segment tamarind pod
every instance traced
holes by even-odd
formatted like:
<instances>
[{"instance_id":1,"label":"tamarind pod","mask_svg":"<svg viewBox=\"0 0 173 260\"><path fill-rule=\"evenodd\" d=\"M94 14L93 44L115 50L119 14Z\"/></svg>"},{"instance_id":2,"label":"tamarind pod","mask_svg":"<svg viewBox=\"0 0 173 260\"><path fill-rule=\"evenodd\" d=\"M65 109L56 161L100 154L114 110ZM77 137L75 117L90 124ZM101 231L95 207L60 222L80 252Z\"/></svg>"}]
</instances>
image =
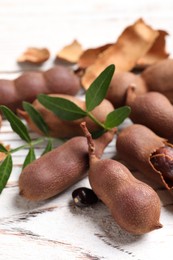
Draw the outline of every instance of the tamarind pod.
<instances>
[{"instance_id":1,"label":"tamarind pod","mask_svg":"<svg viewBox=\"0 0 173 260\"><path fill-rule=\"evenodd\" d=\"M62 93L72 95L76 95L80 88L80 82L78 77L74 74L72 70L66 67L59 65L55 67L48 70L44 72L39 72L33 71L29 72L25 72L17 78L13 80L8 80L0 79L0 104L7 106L14 111L18 108L22 108L22 101L26 101L31 102L35 99L38 94L43 93L47 94L50 93Z\"/></svg>"},{"instance_id":2,"label":"tamarind pod","mask_svg":"<svg viewBox=\"0 0 173 260\"><path fill-rule=\"evenodd\" d=\"M88 127L91 132L93 132L97 131L101 129L101 127L88 117L85 117L77 120L71 121L63 120L61 119L52 112L44 107L44 106L40 104L38 100L35 100L33 103L34 108L40 113L49 127L49 132L50 136L54 137L63 138L70 138L79 135L83 135L83 133L80 127L79 126L80 124L84 119L87 123ZM113 106L108 100L104 99L92 112L92 113L97 119L98 120L103 123L105 120L107 115L114 110ZM28 125L31 130L39 134L43 134L37 127L31 119L26 111L18 110L18 114L26 120ZM77 105L82 109L85 110L86 108L85 102L76 97L75 97L68 95L61 95L54 94L50 96L65 98L73 102Z\"/></svg>"},{"instance_id":3,"label":"tamarind pod","mask_svg":"<svg viewBox=\"0 0 173 260\"><path fill-rule=\"evenodd\" d=\"M133 124L122 130L120 134L118 135L116 145L117 151L122 160L137 170L143 173L149 179L154 181L163 187L166 187L167 190L173 189L173 180L169 176L169 171L168 173L164 171L165 165L173 160L173 153L168 152L170 156L170 161L163 160L157 169L154 164L152 159L155 153L160 155L164 159L166 155L162 151L162 149L159 153L159 149L165 148L167 150L173 150L173 145L167 142L167 140L157 135L151 130L145 126L138 124ZM172 163L169 168L171 171Z\"/></svg>"},{"instance_id":4,"label":"tamarind pod","mask_svg":"<svg viewBox=\"0 0 173 260\"><path fill-rule=\"evenodd\" d=\"M144 70L141 74L142 79L145 81L149 91L155 91L159 92L163 94L173 103L173 59L165 59L163 60L158 62L150 66Z\"/></svg>"},{"instance_id":5,"label":"tamarind pod","mask_svg":"<svg viewBox=\"0 0 173 260\"><path fill-rule=\"evenodd\" d=\"M136 94L136 87L134 86L130 86L127 91L126 104L127 105L131 107L130 119L135 123L144 125L151 129L153 131L160 136L161 136L170 140L173 139L173 107L168 98L162 94L161 93L152 91L139 95Z\"/></svg>"},{"instance_id":6,"label":"tamarind pod","mask_svg":"<svg viewBox=\"0 0 173 260\"><path fill-rule=\"evenodd\" d=\"M106 99L108 99L116 108L125 105L126 97L126 93L129 86L133 84L136 85L136 94L139 95L143 93L147 92L147 87L144 80L139 76L131 72L115 72L115 73L110 84L110 86L107 93Z\"/></svg>"},{"instance_id":7,"label":"tamarind pod","mask_svg":"<svg viewBox=\"0 0 173 260\"><path fill-rule=\"evenodd\" d=\"M20 194L26 198L35 201L44 200L54 196L60 193L78 181L86 175L89 167L88 147L86 138L83 136L72 138L65 143L44 155L27 166L22 172L19 178L19 186ZM104 149L113 138L114 137L115 131L112 130L103 134L102 136L94 140L97 148L97 154L99 158L102 154Z\"/></svg>"}]
</instances>

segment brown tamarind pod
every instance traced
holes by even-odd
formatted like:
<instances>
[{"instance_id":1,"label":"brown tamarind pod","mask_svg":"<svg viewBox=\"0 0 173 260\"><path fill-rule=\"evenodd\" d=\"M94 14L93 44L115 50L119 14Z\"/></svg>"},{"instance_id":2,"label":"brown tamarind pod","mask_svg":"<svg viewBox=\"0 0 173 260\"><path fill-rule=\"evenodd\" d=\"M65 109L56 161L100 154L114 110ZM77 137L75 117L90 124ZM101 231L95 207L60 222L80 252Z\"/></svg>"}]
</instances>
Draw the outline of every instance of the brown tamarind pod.
<instances>
[{"instance_id":1,"label":"brown tamarind pod","mask_svg":"<svg viewBox=\"0 0 173 260\"><path fill-rule=\"evenodd\" d=\"M136 91L137 95L139 95L146 92L147 90L146 84L145 83L143 79L139 76L131 72L115 72L109 87L106 98L117 108L117 107L124 106L125 104L127 88L130 86L128 85L134 84L137 86Z\"/></svg>"},{"instance_id":2,"label":"brown tamarind pod","mask_svg":"<svg viewBox=\"0 0 173 260\"><path fill-rule=\"evenodd\" d=\"M97 131L101 129L101 127L88 117L85 117L77 120L71 121L63 120L59 118L59 117L39 103L40 102L36 99L33 103L34 108L40 113L49 127L49 132L50 136L54 137L63 138L69 138L80 135L84 135L80 127L80 123L85 119L87 123L90 131L93 132ZM114 110L113 106L108 100L104 99L92 112L92 113L102 124L105 120L107 115ZM25 119L30 129L39 134L42 134L31 119L26 111L18 110L18 114ZM56 97L61 97L69 100L73 102L77 105L82 109L85 110L86 108L85 101L80 100L79 98L67 95L59 95L53 94L55 95L50 95Z\"/></svg>"},{"instance_id":3,"label":"brown tamarind pod","mask_svg":"<svg viewBox=\"0 0 173 260\"><path fill-rule=\"evenodd\" d=\"M27 199L34 201L44 200L57 195L84 177L87 173L89 167L88 148L85 136L81 136L72 138L60 146L49 152L25 167L21 174L19 178L19 186L20 194ZM97 156L100 157L108 144L113 138L116 130L112 130L103 134L103 135L94 141L97 148Z\"/></svg>"},{"instance_id":4,"label":"brown tamarind pod","mask_svg":"<svg viewBox=\"0 0 173 260\"><path fill-rule=\"evenodd\" d=\"M130 86L127 91L126 105L130 106L131 108L131 113L129 117L135 123L144 125L151 129L153 131L160 136L161 136L170 140L173 139L173 107L169 100L162 94L158 92L153 92L155 91L145 93L140 95L137 95L135 86Z\"/></svg>"},{"instance_id":5,"label":"brown tamarind pod","mask_svg":"<svg viewBox=\"0 0 173 260\"><path fill-rule=\"evenodd\" d=\"M124 165L117 161L110 159L104 159L102 160L97 157L95 153L97 150L91 136L86 127L84 123L81 123L88 141L90 164L88 175L91 187L96 194L99 199L109 208L114 219L120 227L129 232L138 235L143 234L162 227L159 221L160 215L160 208L161 210L160 200L157 194L151 187L144 183L136 179L131 173Z\"/></svg>"},{"instance_id":6,"label":"brown tamarind pod","mask_svg":"<svg viewBox=\"0 0 173 260\"><path fill-rule=\"evenodd\" d=\"M157 135L150 129L143 125L137 124L133 124L122 130L119 134L117 138L116 145L117 151L120 157L128 164L139 171L145 174L147 178L151 179L162 186L165 186L167 190L173 189L173 176L172 171L173 163L173 146L170 142L169 144L166 139L162 138Z\"/></svg>"},{"instance_id":7,"label":"brown tamarind pod","mask_svg":"<svg viewBox=\"0 0 173 260\"><path fill-rule=\"evenodd\" d=\"M71 69L64 66L57 65L57 66L48 70L44 72L33 71L29 72L25 72L17 78L13 80L8 80L0 79L0 104L7 106L14 111L18 108L22 108L22 101L26 101L31 102L35 99L38 94L43 93L47 94L50 93L56 93L74 95L78 92L81 87L79 78L75 74Z\"/></svg>"},{"instance_id":8,"label":"brown tamarind pod","mask_svg":"<svg viewBox=\"0 0 173 260\"><path fill-rule=\"evenodd\" d=\"M173 103L173 59L165 59L163 60L158 62L150 66L143 71L141 75L142 78L146 83L149 91L155 91L159 92L163 94Z\"/></svg>"}]
</instances>

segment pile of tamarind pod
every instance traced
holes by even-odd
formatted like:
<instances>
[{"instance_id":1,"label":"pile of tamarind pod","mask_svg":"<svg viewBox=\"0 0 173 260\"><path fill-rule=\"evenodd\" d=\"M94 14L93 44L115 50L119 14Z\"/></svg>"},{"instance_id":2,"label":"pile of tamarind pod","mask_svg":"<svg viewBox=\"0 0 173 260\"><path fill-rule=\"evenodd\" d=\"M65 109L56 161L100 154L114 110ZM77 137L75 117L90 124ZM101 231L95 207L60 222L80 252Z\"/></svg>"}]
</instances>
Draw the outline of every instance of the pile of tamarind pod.
<instances>
[{"instance_id":1,"label":"pile of tamarind pod","mask_svg":"<svg viewBox=\"0 0 173 260\"><path fill-rule=\"evenodd\" d=\"M130 166L141 172L146 176L148 180L152 180L157 183L162 187L164 187L169 190L173 190L173 145L167 142L167 140L157 135L151 130L147 127L143 125L137 124L132 124L121 131L117 137L116 148L120 158Z\"/></svg>"},{"instance_id":2,"label":"pile of tamarind pod","mask_svg":"<svg viewBox=\"0 0 173 260\"><path fill-rule=\"evenodd\" d=\"M25 72L15 79L14 80L0 79L0 104L8 106L11 110L16 111L16 109L22 107L22 101L26 101L31 102L35 99L38 94L43 93L47 94L50 93L57 93L62 94L76 95L81 87L79 78L75 74L71 69L60 65L58 65L48 70L43 72L39 72L35 71Z\"/></svg>"},{"instance_id":3,"label":"pile of tamarind pod","mask_svg":"<svg viewBox=\"0 0 173 260\"><path fill-rule=\"evenodd\" d=\"M83 135L83 133L80 127L80 123L84 120L86 121L89 131L93 132L97 131L101 129L101 127L88 117L85 117L77 120L71 121L63 120L56 115L54 113L47 109L36 99L32 104L37 111L41 114L45 122L46 122L49 127L49 135L53 137L62 138L70 138L79 135ZM92 111L93 116L102 123L105 121L107 115L114 110L114 108L110 101L109 101L105 99ZM25 119L30 129L38 133L38 134L42 134L35 124L34 123L26 111L21 110L17 110L19 115ZM69 100L73 102L77 105L82 109L85 110L86 106L85 101L80 100L78 97L76 97L68 95L63 95L53 94L55 95L50 95L56 97L61 97Z\"/></svg>"}]
</instances>

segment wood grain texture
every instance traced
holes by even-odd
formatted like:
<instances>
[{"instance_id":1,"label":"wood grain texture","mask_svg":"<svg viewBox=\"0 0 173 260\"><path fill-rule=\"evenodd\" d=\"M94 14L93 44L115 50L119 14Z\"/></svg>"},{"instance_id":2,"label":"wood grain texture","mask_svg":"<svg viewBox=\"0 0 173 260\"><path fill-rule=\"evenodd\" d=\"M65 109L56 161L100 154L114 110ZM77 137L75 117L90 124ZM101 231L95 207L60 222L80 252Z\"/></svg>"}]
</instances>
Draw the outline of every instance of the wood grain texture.
<instances>
[{"instance_id":1,"label":"wood grain texture","mask_svg":"<svg viewBox=\"0 0 173 260\"><path fill-rule=\"evenodd\" d=\"M161 200L162 206L161 221L163 228L143 236L133 236L120 229L113 220L107 208L101 203L91 207L82 209L74 207L70 193L79 186L89 186L87 178L84 179L53 199L37 203L26 201L18 195L18 179L27 149L17 153L13 156L14 168L7 185L0 197L0 260L28 260L32 259L71 260L81 259L98 260L102 259L111 260L146 260L150 259L155 260L163 258L172 259L173 223L173 196L163 189L154 186ZM56 52L76 38L85 48L94 47L107 43L115 41L125 27L141 17L154 28L166 30L170 35L167 41L167 48L172 57L173 51L173 2L168 0L162 1L140 1L90 0L86 1L74 0L66 0L62 1L56 0L24 0L0 0L0 78L14 79L23 71L34 67L28 66L21 66L15 62L17 58L27 47L47 47L51 53L51 58L41 66L37 66L33 69L44 70L53 66ZM0 140L6 144L10 143L12 147L17 147L23 143L11 129L8 122L4 120L0 135ZM116 154L114 141L106 148L103 158L109 158ZM39 145L36 150L37 156L39 156L45 145ZM134 175L146 181L140 173L134 171ZM32 139L37 136L32 132Z\"/></svg>"}]
</instances>

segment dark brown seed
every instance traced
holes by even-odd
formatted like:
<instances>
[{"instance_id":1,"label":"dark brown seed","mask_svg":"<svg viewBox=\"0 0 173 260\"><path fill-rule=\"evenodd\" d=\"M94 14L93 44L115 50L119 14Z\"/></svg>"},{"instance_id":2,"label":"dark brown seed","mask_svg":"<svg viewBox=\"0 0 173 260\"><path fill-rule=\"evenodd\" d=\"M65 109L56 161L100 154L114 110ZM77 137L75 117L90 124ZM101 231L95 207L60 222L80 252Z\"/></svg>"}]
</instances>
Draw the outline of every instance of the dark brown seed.
<instances>
[{"instance_id":1,"label":"dark brown seed","mask_svg":"<svg viewBox=\"0 0 173 260\"><path fill-rule=\"evenodd\" d=\"M74 202L76 206L80 207L84 207L89 206L98 202L98 198L92 189L90 189L85 187L81 187L77 189L75 189L72 193L72 197Z\"/></svg>"},{"instance_id":2,"label":"dark brown seed","mask_svg":"<svg viewBox=\"0 0 173 260\"><path fill-rule=\"evenodd\" d=\"M168 146L166 146L158 149L153 153L150 159L150 161L153 165L156 170L161 172L164 178L168 179L173 180L173 148Z\"/></svg>"}]
</instances>

